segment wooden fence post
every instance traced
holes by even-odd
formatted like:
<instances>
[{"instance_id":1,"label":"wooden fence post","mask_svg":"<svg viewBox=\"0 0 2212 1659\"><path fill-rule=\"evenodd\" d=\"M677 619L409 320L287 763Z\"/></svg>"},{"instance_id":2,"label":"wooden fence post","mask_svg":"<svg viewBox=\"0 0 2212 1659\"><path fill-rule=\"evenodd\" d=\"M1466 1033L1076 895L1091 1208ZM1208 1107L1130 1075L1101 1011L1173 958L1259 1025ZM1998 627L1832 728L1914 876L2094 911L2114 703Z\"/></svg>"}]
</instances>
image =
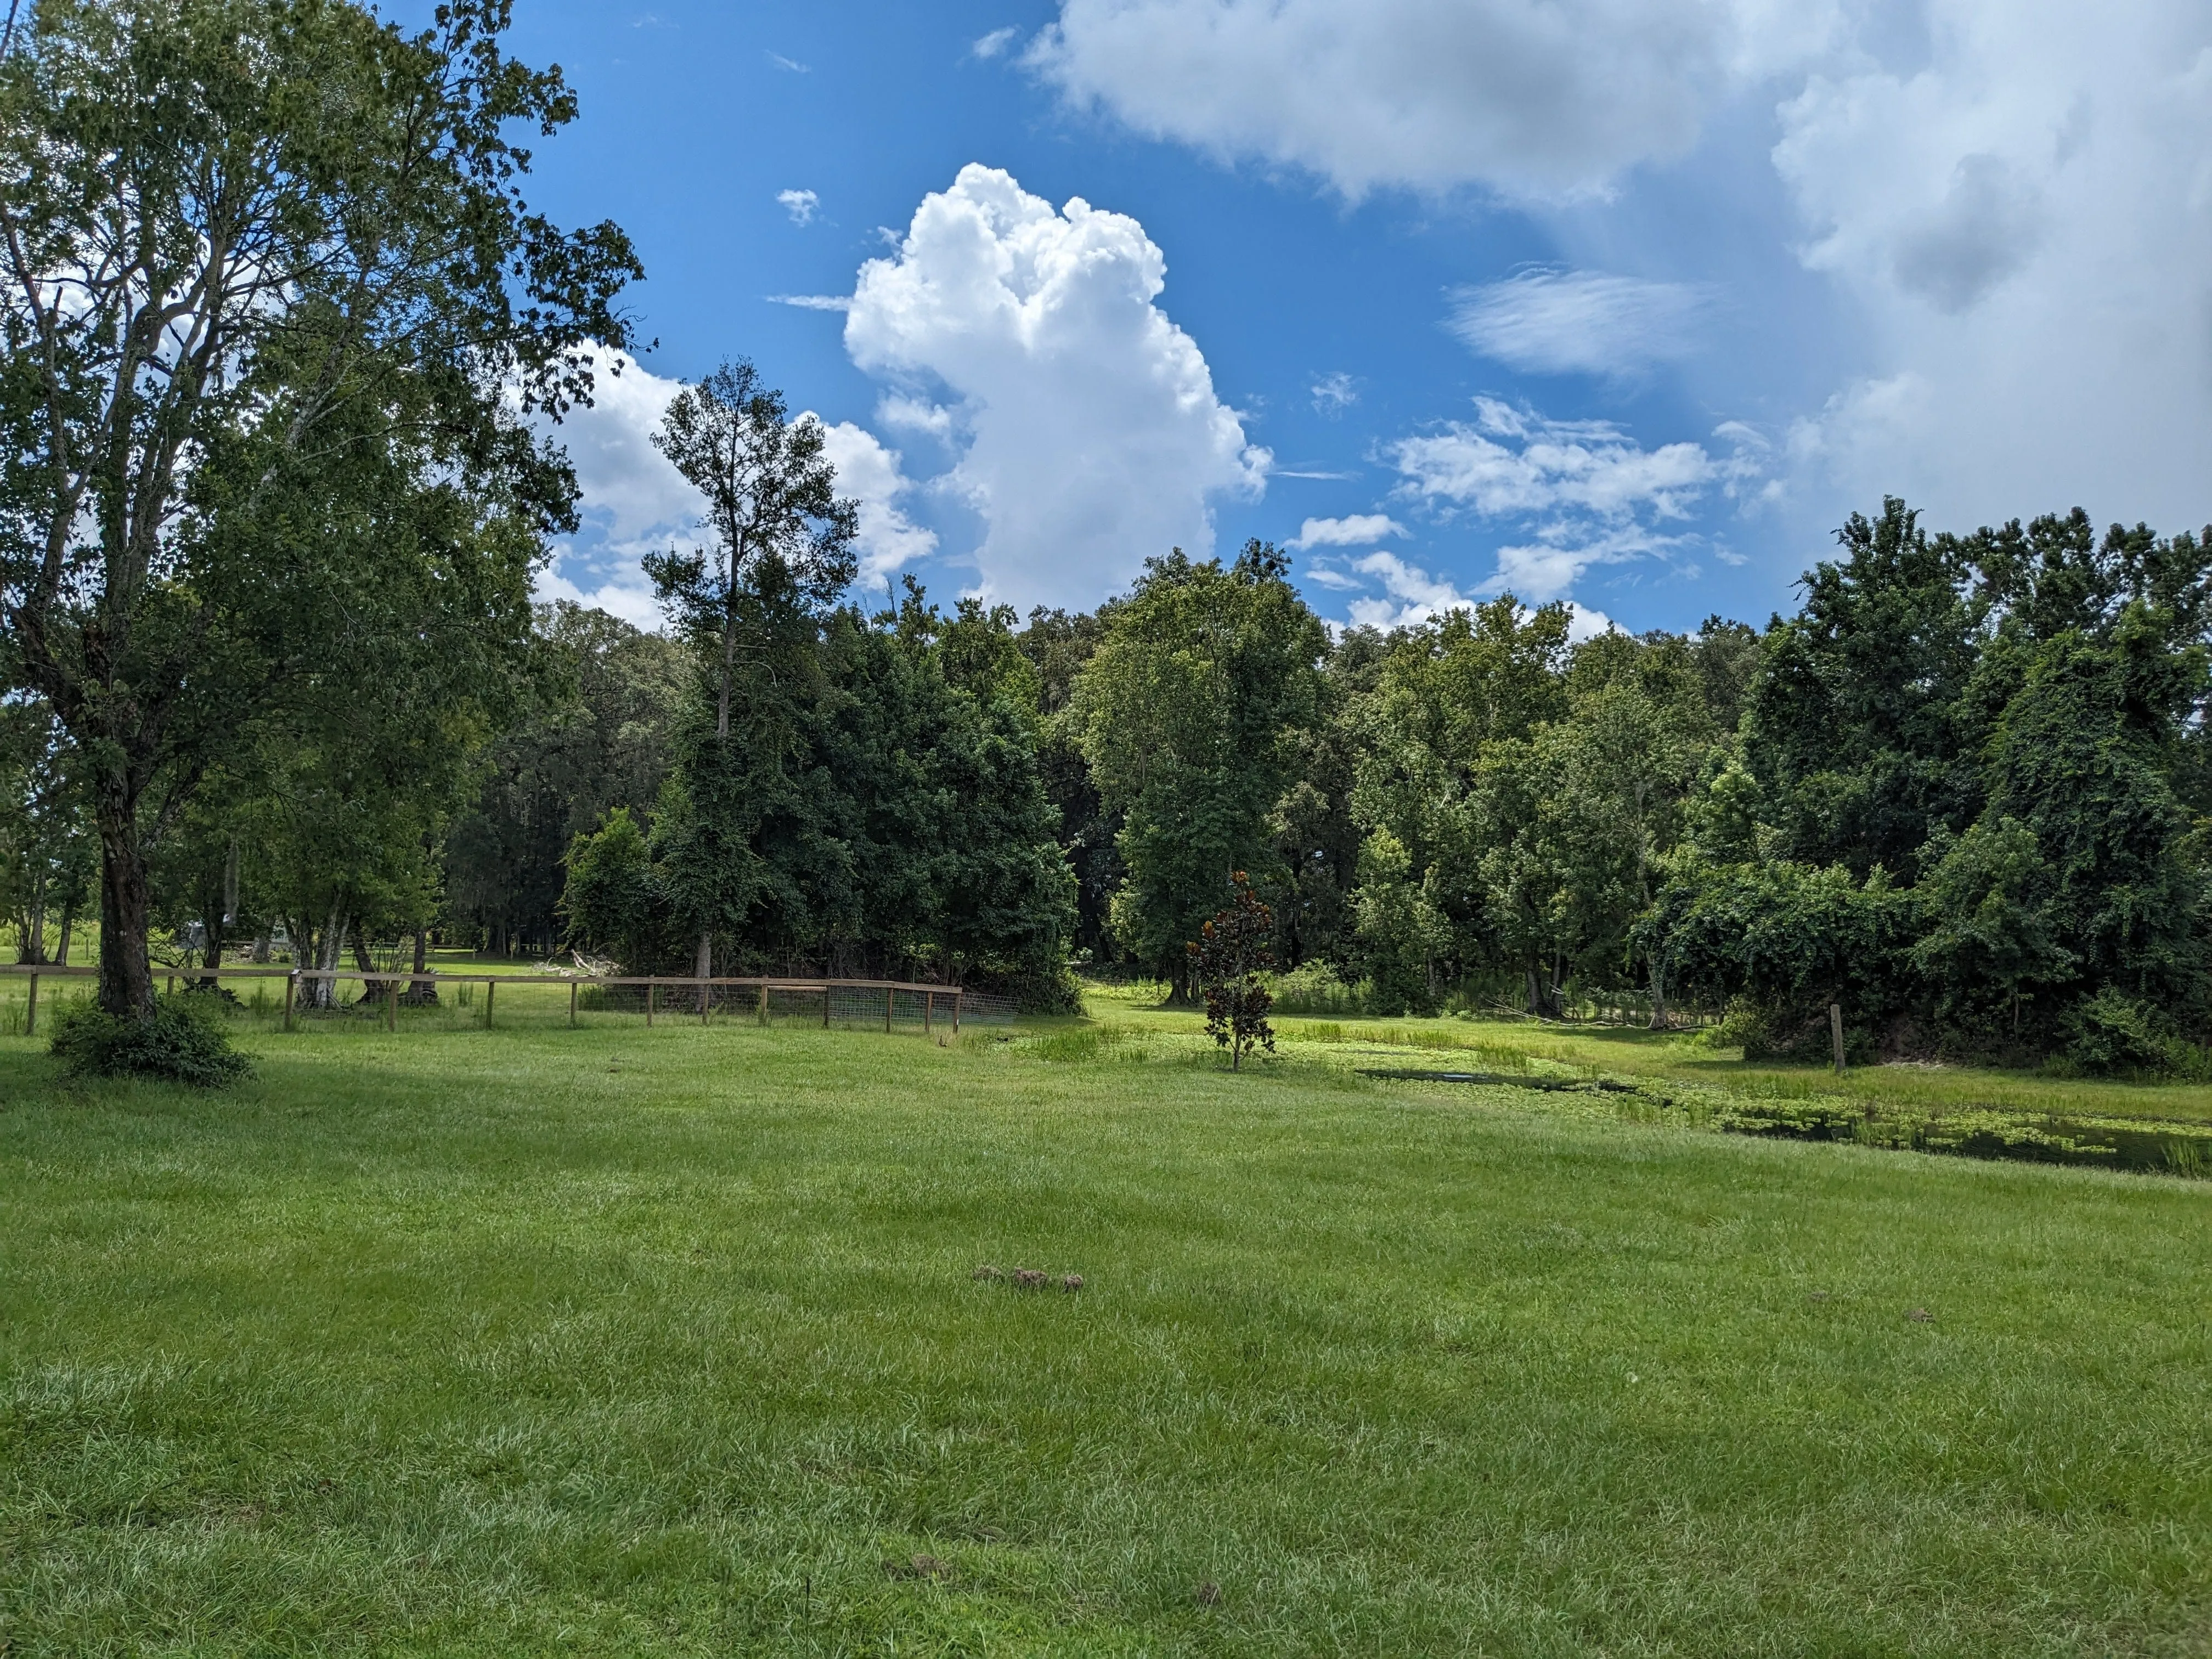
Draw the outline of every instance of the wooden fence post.
<instances>
[{"instance_id":1,"label":"wooden fence post","mask_svg":"<svg viewBox=\"0 0 2212 1659\"><path fill-rule=\"evenodd\" d=\"M1838 1077L1844 1073L1844 1042L1843 1020L1839 1003L1831 1003L1829 1012L1833 1053L1834 1070Z\"/></svg>"},{"instance_id":2,"label":"wooden fence post","mask_svg":"<svg viewBox=\"0 0 2212 1659\"><path fill-rule=\"evenodd\" d=\"M397 1011L398 1004L398 981L396 977L387 981L387 1031L396 1033L397 1028Z\"/></svg>"},{"instance_id":3,"label":"wooden fence post","mask_svg":"<svg viewBox=\"0 0 2212 1659\"><path fill-rule=\"evenodd\" d=\"M703 1027L708 1024L713 986L710 979L702 979L699 982L700 991L699 1000L701 1022Z\"/></svg>"},{"instance_id":4,"label":"wooden fence post","mask_svg":"<svg viewBox=\"0 0 2212 1659\"><path fill-rule=\"evenodd\" d=\"M896 991L894 988L886 986L885 1033L890 1034L892 1030Z\"/></svg>"},{"instance_id":5,"label":"wooden fence post","mask_svg":"<svg viewBox=\"0 0 2212 1659\"><path fill-rule=\"evenodd\" d=\"M926 1037L932 1036L934 998L935 992L932 991L925 992L924 1005L924 1033Z\"/></svg>"},{"instance_id":6,"label":"wooden fence post","mask_svg":"<svg viewBox=\"0 0 2212 1659\"><path fill-rule=\"evenodd\" d=\"M294 1006L300 971L295 968L286 975L283 1014L283 1030L289 1034L294 1028Z\"/></svg>"},{"instance_id":7,"label":"wooden fence post","mask_svg":"<svg viewBox=\"0 0 2212 1659\"><path fill-rule=\"evenodd\" d=\"M38 991L40 976L34 970L29 976L26 1030L27 1037L35 1035Z\"/></svg>"},{"instance_id":8,"label":"wooden fence post","mask_svg":"<svg viewBox=\"0 0 2212 1659\"><path fill-rule=\"evenodd\" d=\"M573 1030L578 1024L578 1000L579 981L572 979L570 982L570 1006L569 1010L570 1024Z\"/></svg>"},{"instance_id":9,"label":"wooden fence post","mask_svg":"<svg viewBox=\"0 0 2212 1659\"><path fill-rule=\"evenodd\" d=\"M654 1006L657 987L657 981L648 976L646 1000L646 1021L648 1030L652 1027L653 1022Z\"/></svg>"},{"instance_id":10,"label":"wooden fence post","mask_svg":"<svg viewBox=\"0 0 2212 1659\"><path fill-rule=\"evenodd\" d=\"M823 1025L824 1030L830 1029L831 1015L832 982L825 979L823 985L824 1003Z\"/></svg>"},{"instance_id":11,"label":"wooden fence post","mask_svg":"<svg viewBox=\"0 0 2212 1659\"><path fill-rule=\"evenodd\" d=\"M959 1034L963 996L965 993L961 989L956 989L953 993L953 1033L956 1036Z\"/></svg>"},{"instance_id":12,"label":"wooden fence post","mask_svg":"<svg viewBox=\"0 0 2212 1659\"><path fill-rule=\"evenodd\" d=\"M758 1004L758 1022L763 1028L769 1024L769 990L764 981L759 988Z\"/></svg>"},{"instance_id":13,"label":"wooden fence post","mask_svg":"<svg viewBox=\"0 0 2212 1659\"><path fill-rule=\"evenodd\" d=\"M488 1031L493 1028L494 1000L496 981L495 976L486 975L487 990L485 1028Z\"/></svg>"}]
</instances>

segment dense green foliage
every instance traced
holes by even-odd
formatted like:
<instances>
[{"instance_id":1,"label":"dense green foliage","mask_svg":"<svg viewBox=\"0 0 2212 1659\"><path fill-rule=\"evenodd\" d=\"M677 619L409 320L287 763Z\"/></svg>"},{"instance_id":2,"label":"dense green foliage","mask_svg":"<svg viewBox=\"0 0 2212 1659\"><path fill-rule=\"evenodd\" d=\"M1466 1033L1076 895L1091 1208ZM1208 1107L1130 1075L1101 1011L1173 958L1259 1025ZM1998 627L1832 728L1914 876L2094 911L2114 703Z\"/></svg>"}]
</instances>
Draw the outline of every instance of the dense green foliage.
<instances>
[{"instance_id":1,"label":"dense green foliage","mask_svg":"<svg viewBox=\"0 0 2212 1659\"><path fill-rule=\"evenodd\" d=\"M374 900L404 910L422 884L402 844L432 842L478 725L506 720L506 683L527 636L529 575L549 532L573 522L574 477L527 422L589 395L592 349L629 339L615 297L639 267L612 225L564 234L526 204L522 130L550 136L576 113L566 84L503 53L509 0L452 0L412 33L348 0L185 0L157 4L47 0L11 14L0 72L0 622L6 686L65 734L66 762L100 847L100 999L112 1015L150 1020L156 859L196 802L223 782L322 809L286 826L278 885L335 938L349 861L366 858Z\"/></svg>"},{"instance_id":2,"label":"dense green foliage","mask_svg":"<svg viewBox=\"0 0 2212 1659\"><path fill-rule=\"evenodd\" d=\"M187 992L158 998L150 1018L113 1015L92 1001L66 1005L55 1017L50 1048L67 1076L75 1079L133 1076L151 1078L200 1088L226 1088L252 1075L253 1066L205 1006L204 994Z\"/></svg>"},{"instance_id":3,"label":"dense green foliage","mask_svg":"<svg viewBox=\"0 0 2212 1659\"><path fill-rule=\"evenodd\" d=\"M711 684L696 687L690 753L653 805L650 842L627 811L618 811L570 851L567 908L574 938L640 970L686 966L697 921L710 915L717 971L918 974L1004 990L1036 1006L1066 1006L1074 886L1054 837L1055 819L1041 783L1032 715L1018 692L974 672L978 633L1000 641L1007 664L1021 664L1006 620L975 614L947 623L912 589L903 608L872 617L846 607L777 642L780 672L737 680L728 736L714 735ZM711 881L720 908L709 912L697 893Z\"/></svg>"}]
</instances>

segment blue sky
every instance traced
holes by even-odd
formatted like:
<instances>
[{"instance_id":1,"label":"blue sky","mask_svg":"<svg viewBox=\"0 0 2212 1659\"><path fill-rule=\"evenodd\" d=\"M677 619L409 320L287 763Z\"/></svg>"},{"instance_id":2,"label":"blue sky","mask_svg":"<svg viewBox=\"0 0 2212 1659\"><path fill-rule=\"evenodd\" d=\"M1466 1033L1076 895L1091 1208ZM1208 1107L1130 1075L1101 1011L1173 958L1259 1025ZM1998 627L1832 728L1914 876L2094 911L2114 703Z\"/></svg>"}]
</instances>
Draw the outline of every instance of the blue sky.
<instances>
[{"instance_id":1,"label":"blue sky","mask_svg":"<svg viewBox=\"0 0 2212 1659\"><path fill-rule=\"evenodd\" d=\"M866 510L867 582L912 568L933 591L1087 607L1170 542L1226 552L1250 535L1297 544L1297 575L1324 616L1389 622L1500 590L1574 600L1589 626L1692 628L1711 612L1763 622L1846 511L1901 492L1950 527L2072 507L2175 530L2212 514L2212 11L2160 0L2116 9L2024 0L1113 0L632 5L520 0L514 49L562 65L581 96L582 118L540 151L534 200L568 222L613 217L634 237L649 275L631 303L653 352L565 434L586 489L586 532L564 548L546 586L648 619L637 555L689 532L690 505L644 440L673 385L741 354L831 427L842 471Z\"/></svg>"}]
</instances>

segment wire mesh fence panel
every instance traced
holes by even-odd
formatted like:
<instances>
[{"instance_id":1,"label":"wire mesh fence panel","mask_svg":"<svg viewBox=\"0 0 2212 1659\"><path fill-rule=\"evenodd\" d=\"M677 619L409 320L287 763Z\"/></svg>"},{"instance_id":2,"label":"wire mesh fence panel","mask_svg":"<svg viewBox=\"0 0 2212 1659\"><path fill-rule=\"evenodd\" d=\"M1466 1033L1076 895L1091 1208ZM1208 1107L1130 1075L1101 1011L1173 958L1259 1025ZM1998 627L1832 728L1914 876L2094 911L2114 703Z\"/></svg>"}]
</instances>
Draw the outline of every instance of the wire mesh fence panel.
<instances>
[{"instance_id":1,"label":"wire mesh fence panel","mask_svg":"<svg viewBox=\"0 0 2212 1659\"><path fill-rule=\"evenodd\" d=\"M808 1025L825 1029L950 1034L965 1024L1011 1024L1018 1011L1009 999L945 987L866 981L650 978L547 973L416 974L404 963L366 970L228 968L178 975L179 984L205 996L226 1022L246 1029L321 1034L425 1032L472 1028L545 1029L594 1024ZM34 1024L28 970L0 967L0 1036L27 1034ZM86 969L70 975L47 969L39 976L36 1024L41 1028L64 1001L89 1000L94 984Z\"/></svg>"}]
</instances>

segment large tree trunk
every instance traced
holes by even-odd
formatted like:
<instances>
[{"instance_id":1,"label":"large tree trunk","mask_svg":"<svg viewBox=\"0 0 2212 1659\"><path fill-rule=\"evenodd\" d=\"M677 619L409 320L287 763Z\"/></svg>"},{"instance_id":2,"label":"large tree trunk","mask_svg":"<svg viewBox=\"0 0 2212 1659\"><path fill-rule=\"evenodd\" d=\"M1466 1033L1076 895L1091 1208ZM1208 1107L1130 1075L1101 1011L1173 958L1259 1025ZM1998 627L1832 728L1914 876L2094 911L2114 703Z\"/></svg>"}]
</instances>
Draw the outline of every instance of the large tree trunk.
<instances>
[{"instance_id":1,"label":"large tree trunk","mask_svg":"<svg viewBox=\"0 0 2212 1659\"><path fill-rule=\"evenodd\" d=\"M96 779L94 817L101 846L101 936L98 981L99 1006L106 1013L120 1018L151 1019L155 996L148 944L151 890L138 828L136 793L112 775Z\"/></svg>"},{"instance_id":2,"label":"large tree trunk","mask_svg":"<svg viewBox=\"0 0 2212 1659\"><path fill-rule=\"evenodd\" d=\"M356 929L352 946L357 970L366 975L376 974L377 969L366 945L365 932ZM381 978L364 978L362 992L359 1000L362 1003L380 1002L390 990L391 981Z\"/></svg>"},{"instance_id":3,"label":"large tree trunk","mask_svg":"<svg viewBox=\"0 0 2212 1659\"><path fill-rule=\"evenodd\" d=\"M1558 1020L1559 1013L1557 989L1550 984L1545 964L1540 959L1528 964L1525 971L1528 992L1528 1012L1535 1018Z\"/></svg>"},{"instance_id":4,"label":"large tree trunk","mask_svg":"<svg viewBox=\"0 0 2212 1659\"><path fill-rule=\"evenodd\" d=\"M703 981L710 976L712 966L712 931L702 931L697 946L695 976ZM698 991L697 1011L703 1015L708 1012L710 988L702 983Z\"/></svg>"},{"instance_id":5,"label":"large tree trunk","mask_svg":"<svg viewBox=\"0 0 2212 1659\"><path fill-rule=\"evenodd\" d=\"M1655 957L1650 963L1650 983L1651 1000L1651 1013L1648 1029L1656 1031L1671 1030L1671 1022L1667 1007L1664 969L1660 960Z\"/></svg>"},{"instance_id":6,"label":"large tree trunk","mask_svg":"<svg viewBox=\"0 0 2212 1659\"><path fill-rule=\"evenodd\" d=\"M58 946L54 964L58 967L67 967L75 920L75 902L64 903L62 914Z\"/></svg>"}]
</instances>

